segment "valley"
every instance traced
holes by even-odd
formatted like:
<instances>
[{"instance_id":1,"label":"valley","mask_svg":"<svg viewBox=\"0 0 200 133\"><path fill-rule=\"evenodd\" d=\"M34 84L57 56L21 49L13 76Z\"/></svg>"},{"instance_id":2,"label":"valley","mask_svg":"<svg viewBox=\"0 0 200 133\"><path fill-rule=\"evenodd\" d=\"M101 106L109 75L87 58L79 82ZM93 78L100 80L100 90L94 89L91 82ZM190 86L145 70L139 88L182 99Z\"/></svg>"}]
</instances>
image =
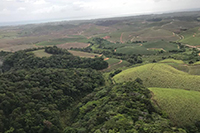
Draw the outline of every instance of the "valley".
<instances>
[{"instance_id":1,"label":"valley","mask_svg":"<svg viewBox=\"0 0 200 133\"><path fill-rule=\"evenodd\" d=\"M76 21L67 21L38 24L33 24L14 26L8 26L0 27L0 133L19 133L34 132L43 133L47 132L58 133L159 133L196 133L200 132L200 61L200 30L199 11L192 12L183 12L160 14L156 14L136 16Z\"/></svg>"}]
</instances>

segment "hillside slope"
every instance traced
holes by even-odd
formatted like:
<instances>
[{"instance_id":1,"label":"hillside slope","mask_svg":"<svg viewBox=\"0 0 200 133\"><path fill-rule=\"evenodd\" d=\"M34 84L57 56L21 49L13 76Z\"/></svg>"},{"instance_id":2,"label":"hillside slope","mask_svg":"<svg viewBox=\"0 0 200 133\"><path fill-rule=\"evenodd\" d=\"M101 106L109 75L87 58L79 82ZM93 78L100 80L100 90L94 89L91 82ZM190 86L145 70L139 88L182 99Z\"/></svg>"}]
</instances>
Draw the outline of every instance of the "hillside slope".
<instances>
[{"instance_id":1,"label":"hillside slope","mask_svg":"<svg viewBox=\"0 0 200 133\"><path fill-rule=\"evenodd\" d=\"M118 82L131 81L135 80L137 78L141 78L143 81L145 86L150 87L155 87L172 88L176 88L192 90L200 90L200 85L199 87L200 81L200 76L195 75L191 75L185 72L180 71L174 68L169 65L160 63L156 63L152 64L149 64L133 68L128 69L115 76L114 75L114 79L118 84Z\"/></svg>"},{"instance_id":2,"label":"hillside slope","mask_svg":"<svg viewBox=\"0 0 200 133\"><path fill-rule=\"evenodd\" d=\"M193 124L197 124L197 123L200 119L200 112L199 107L200 109L200 102L199 104L200 98L200 92L183 90L179 89L160 88L149 88L153 93L153 98L152 98L154 103L167 113L169 117L175 125L182 126L190 126Z\"/></svg>"}]
</instances>

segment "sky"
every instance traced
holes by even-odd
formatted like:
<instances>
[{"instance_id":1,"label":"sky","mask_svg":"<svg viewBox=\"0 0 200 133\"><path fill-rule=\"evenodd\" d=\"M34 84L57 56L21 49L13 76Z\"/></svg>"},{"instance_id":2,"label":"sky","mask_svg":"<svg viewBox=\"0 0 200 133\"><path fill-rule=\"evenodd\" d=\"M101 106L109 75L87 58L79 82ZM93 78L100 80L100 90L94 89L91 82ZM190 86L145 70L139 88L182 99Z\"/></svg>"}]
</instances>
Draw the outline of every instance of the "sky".
<instances>
[{"instance_id":1,"label":"sky","mask_svg":"<svg viewBox=\"0 0 200 133\"><path fill-rule=\"evenodd\" d=\"M176 11L186 9L196 8L200 8L200 0L0 0L0 23L7 22L27 21L38 20L69 20L88 19L103 18L110 17L139 15L141 14L160 13L165 12Z\"/></svg>"}]
</instances>

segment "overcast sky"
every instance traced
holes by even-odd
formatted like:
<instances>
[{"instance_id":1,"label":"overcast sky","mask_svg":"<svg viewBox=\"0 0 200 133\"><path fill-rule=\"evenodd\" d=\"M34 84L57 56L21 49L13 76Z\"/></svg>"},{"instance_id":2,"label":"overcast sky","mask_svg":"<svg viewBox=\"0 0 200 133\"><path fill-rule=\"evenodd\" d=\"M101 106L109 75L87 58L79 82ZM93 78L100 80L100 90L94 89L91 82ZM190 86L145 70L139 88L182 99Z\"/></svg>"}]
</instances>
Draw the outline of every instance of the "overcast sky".
<instances>
[{"instance_id":1,"label":"overcast sky","mask_svg":"<svg viewBox=\"0 0 200 133\"><path fill-rule=\"evenodd\" d=\"M184 9L196 8L200 8L200 0L0 0L0 22L22 21L33 20L59 19L76 19L80 18L81 19L85 18L88 19L92 18L111 17L118 16L133 15L150 13L172 11Z\"/></svg>"}]
</instances>

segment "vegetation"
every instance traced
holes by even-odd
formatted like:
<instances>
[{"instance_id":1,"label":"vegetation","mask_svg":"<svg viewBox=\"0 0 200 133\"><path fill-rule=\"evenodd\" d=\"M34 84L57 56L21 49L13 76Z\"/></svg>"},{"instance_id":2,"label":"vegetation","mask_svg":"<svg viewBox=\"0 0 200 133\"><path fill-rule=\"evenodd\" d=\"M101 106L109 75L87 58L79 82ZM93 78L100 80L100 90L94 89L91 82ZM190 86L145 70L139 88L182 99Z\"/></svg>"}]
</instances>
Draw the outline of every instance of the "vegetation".
<instances>
[{"instance_id":1,"label":"vegetation","mask_svg":"<svg viewBox=\"0 0 200 133\"><path fill-rule=\"evenodd\" d=\"M140 82L130 82L121 84L117 84L113 86L97 88L93 92L82 99L81 103L79 103L73 111L71 120L74 121L67 126L64 131L66 133L74 132L101 133L110 132L108 133L124 132L128 133L139 132L147 133L152 132L171 132L175 131L180 133L185 131L182 129L172 128L168 120L159 115L161 112L155 110L150 101L150 94L149 90L142 86Z\"/></svg>"},{"instance_id":2,"label":"vegetation","mask_svg":"<svg viewBox=\"0 0 200 133\"><path fill-rule=\"evenodd\" d=\"M172 88L186 89L191 90L195 90L199 91L200 89L199 84L200 76L195 75L191 75L185 72L178 70L174 68L169 65L161 63L155 63L151 64L144 65L137 67L128 69L123 71L115 76L114 75L114 80L118 83L120 83L126 81L133 81L137 78L138 78L142 79L145 86L150 87Z\"/></svg>"},{"instance_id":3,"label":"vegetation","mask_svg":"<svg viewBox=\"0 0 200 133\"><path fill-rule=\"evenodd\" d=\"M191 91L178 89L160 88L149 88L153 93L153 101L156 106L161 109L168 114L169 117L174 124L175 125L182 127L189 127L187 128L191 130L187 132L198 132L200 131L199 124L198 124L200 120L200 110L197 108L200 108L200 102L199 104L200 97L200 93L195 91Z\"/></svg>"},{"instance_id":4,"label":"vegetation","mask_svg":"<svg viewBox=\"0 0 200 133\"><path fill-rule=\"evenodd\" d=\"M32 53L28 53L24 51L21 51L8 55L5 59L2 67L3 71L7 71L11 69L14 70L25 69L44 68L64 68L62 69L71 68L90 68L98 70L100 70L104 69L108 67L108 63L104 61L103 62L103 58L96 58L92 59L88 58L82 58L75 56L71 55L67 50L57 48L56 46L52 47L49 47L45 48L45 51L50 54L53 54L53 56L48 57L50 58L45 57L41 58L34 56L34 54Z\"/></svg>"},{"instance_id":5,"label":"vegetation","mask_svg":"<svg viewBox=\"0 0 200 133\"><path fill-rule=\"evenodd\" d=\"M83 57L88 58L94 58L96 56L100 56L97 54L90 53L78 51L68 50L69 52L75 56Z\"/></svg>"},{"instance_id":6,"label":"vegetation","mask_svg":"<svg viewBox=\"0 0 200 133\"><path fill-rule=\"evenodd\" d=\"M0 49L11 52L0 51L0 133L45 133L49 132L56 133L121 133L129 132L140 133L196 133L200 132L199 92L200 74L200 52L199 43L200 29L199 12L186 12L182 13L158 14L121 18L96 20L60 22L44 24L6 27L0 27ZM150 88L151 92L145 87L155 87Z\"/></svg>"},{"instance_id":7,"label":"vegetation","mask_svg":"<svg viewBox=\"0 0 200 133\"><path fill-rule=\"evenodd\" d=\"M7 72L1 75L0 76L0 92L1 90L0 99L1 116L0 119L0 128L2 132L8 132L12 128L16 133L31 132L53 132L57 133L62 131L63 128L60 122L60 113L61 111L71 107L72 103L76 101L85 95L90 92L96 87L104 84L104 80L100 73L90 69L70 69L66 70L60 69L46 69L35 69L27 71L25 70L21 70L14 72Z\"/></svg>"},{"instance_id":8,"label":"vegetation","mask_svg":"<svg viewBox=\"0 0 200 133\"><path fill-rule=\"evenodd\" d=\"M52 55L47 53L47 51L46 53L44 49L40 49L42 50L37 50L32 52L36 55L34 56L41 57L50 57Z\"/></svg>"}]
</instances>

